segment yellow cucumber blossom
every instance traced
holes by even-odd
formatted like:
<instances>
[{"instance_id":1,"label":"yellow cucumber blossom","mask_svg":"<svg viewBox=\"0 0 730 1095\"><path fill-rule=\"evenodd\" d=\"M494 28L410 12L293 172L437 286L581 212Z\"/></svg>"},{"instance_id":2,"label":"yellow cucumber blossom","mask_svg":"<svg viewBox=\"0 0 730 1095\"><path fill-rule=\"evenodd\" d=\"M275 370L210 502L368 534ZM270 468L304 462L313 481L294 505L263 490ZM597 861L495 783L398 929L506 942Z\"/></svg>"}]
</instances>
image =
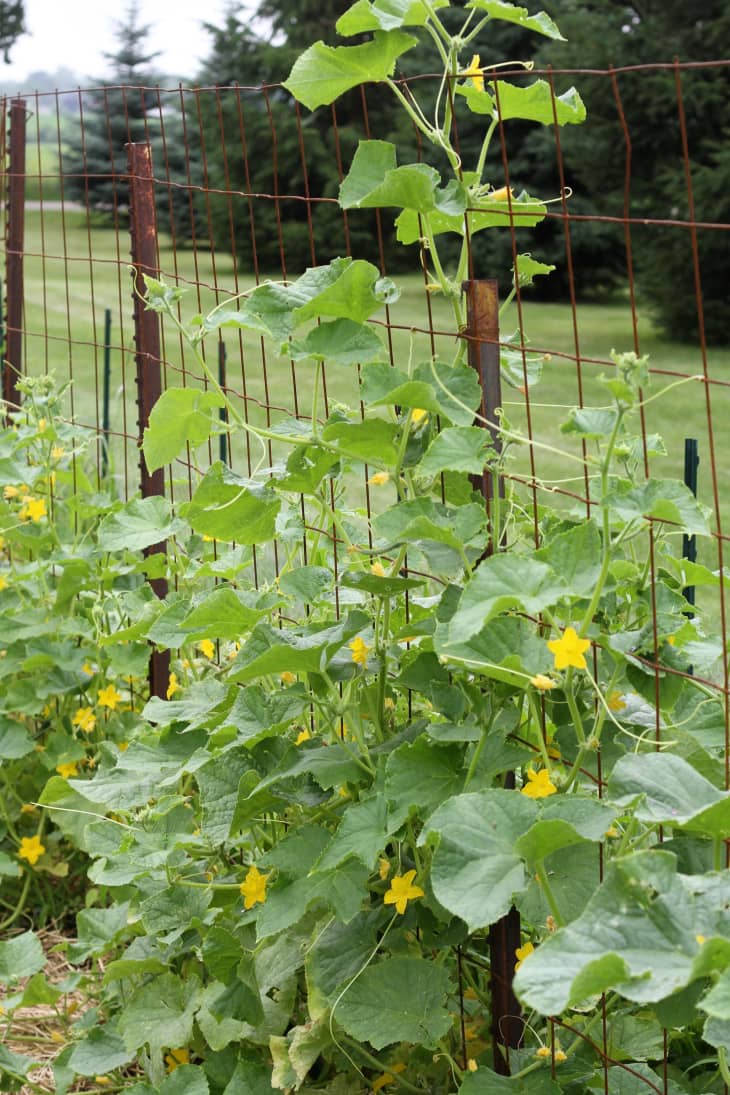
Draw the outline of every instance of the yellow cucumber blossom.
<instances>
[{"instance_id":1,"label":"yellow cucumber blossom","mask_svg":"<svg viewBox=\"0 0 730 1095\"><path fill-rule=\"evenodd\" d=\"M305 728L300 731L295 740L295 745L299 745L311 739L312 736L309 730Z\"/></svg>"},{"instance_id":2,"label":"yellow cucumber blossom","mask_svg":"<svg viewBox=\"0 0 730 1095\"><path fill-rule=\"evenodd\" d=\"M381 486L386 484L389 482L390 478L389 472L385 471L381 471L373 474L367 481L369 485Z\"/></svg>"},{"instance_id":3,"label":"yellow cucumber blossom","mask_svg":"<svg viewBox=\"0 0 730 1095\"><path fill-rule=\"evenodd\" d=\"M419 887L412 884L417 872L413 869L402 876L398 874L392 878L390 889L384 894L384 904L389 905L393 904L399 914L404 914L409 900L414 900L424 896L424 891Z\"/></svg>"},{"instance_id":4,"label":"yellow cucumber blossom","mask_svg":"<svg viewBox=\"0 0 730 1095\"><path fill-rule=\"evenodd\" d=\"M114 711L122 699L122 695L115 688L113 684L111 684L100 690L97 697L97 701L100 707L104 707Z\"/></svg>"},{"instance_id":5,"label":"yellow cucumber blossom","mask_svg":"<svg viewBox=\"0 0 730 1095\"><path fill-rule=\"evenodd\" d=\"M77 762L67 762L65 763L61 763L56 766L56 770L62 778L67 779L78 775Z\"/></svg>"},{"instance_id":6,"label":"yellow cucumber blossom","mask_svg":"<svg viewBox=\"0 0 730 1095\"><path fill-rule=\"evenodd\" d=\"M30 865L34 867L38 860L44 853L46 849L42 843L39 835L35 835L29 838L24 836L21 840L18 852L18 858L27 860Z\"/></svg>"},{"instance_id":7,"label":"yellow cucumber blossom","mask_svg":"<svg viewBox=\"0 0 730 1095\"><path fill-rule=\"evenodd\" d=\"M367 659L370 648L359 635L348 643L351 653L352 661L359 665L364 666L367 664Z\"/></svg>"},{"instance_id":8,"label":"yellow cucumber blossom","mask_svg":"<svg viewBox=\"0 0 730 1095\"><path fill-rule=\"evenodd\" d=\"M428 418L428 411L421 408L414 408L411 413L411 421L414 426L419 426L424 423Z\"/></svg>"},{"instance_id":9,"label":"yellow cucumber blossom","mask_svg":"<svg viewBox=\"0 0 730 1095\"><path fill-rule=\"evenodd\" d=\"M372 575L378 577L385 577L385 571L383 565L378 561L377 561L371 565L370 570Z\"/></svg>"},{"instance_id":10,"label":"yellow cucumber blossom","mask_svg":"<svg viewBox=\"0 0 730 1095\"><path fill-rule=\"evenodd\" d=\"M533 953L535 949L533 944L529 941L516 949L515 954L517 961L515 964L515 970L519 969L522 963L529 955Z\"/></svg>"},{"instance_id":11,"label":"yellow cucumber blossom","mask_svg":"<svg viewBox=\"0 0 730 1095\"><path fill-rule=\"evenodd\" d=\"M169 700L173 697L175 693L181 690L176 673L172 672L169 676L168 686L166 690L166 699Z\"/></svg>"},{"instance_id":12,"label":"yellow cucumber blossom","mask_svg":"<svg viewBox=\"0 0 730 1095\"><path fill-rule=\"evenodd\" d=\"M211 639L202 639L197 645L202 654L209 660L213 659L215 652L215 646Z\"/></svg>"},{"instance_id":13,"label":"yellow cucumber blossom","mask_svg":"<svg viewBox=\"0 0 730 1095\"><path fill-rule=\"evenodd\" d=\"M550 690L557 687L557 683L550 678L542 674L536 674L535 676L530 678L530 683L539 690L544 691Z\"/></svg>"},{"instance_id":14,"label":"yellow cucumber blossom","mask_svg":"<svg viewBox=\"0 0 730 1095\"><path fill-rule=\"evenodd\" d=\"M96 718L91 707L80 707L75 713L72 719L72 724L84 732L89 733L93 731L96 725Z\"/></svg>"},{"instance_id":15,"label":"yellow cucumber blossom","mask_svg":"<svg viewBox=\"0 0 730 1095\"><path fill-rule=\"evenodd\" d=\"M570 666L580 669L587 669L584 653L590 646L590 640L580 638L572 626L568 626L560 639L548 641L547 645L554 657L556 670L564 669Z\"/></svg>"},{"instance_id":16,"label":"yellow cucumber blossom","mask_svg":"<svg viewBox=\"0 0 730 1095\"><path fill-rule=\"evenodd\" d=\"M619 690L612 690L606 698L607 706L611 712L618 713L626 709L627 705L623 695Z\"/></svg>"},{"instance_id":17,"label":"yellow cucumber blossom","mask_svg":"<svg viewBox=\"0 0 730 1095\"><path fill-rule=\"evenodd\" d=\"M521 793L533 799L547 797L557 792L557 788L551 781L549 771L545 768L535 771L530 767L527 771L528 782L521 789Z\"/></svg>"},{"instance_id":18,"label":"yellow cucumber blossom","mask_svg":"<svg viewBox=\"0 0 730 1095\"><path fill-rule=\"evenodd\" d=\"M244 898L244 908L248 910L258 903L264 903L266 899L266 887L268 878L268 874L262 874L254 864L249 869L245 879L240 885L239 889L241 894Z\"/></svg>"},{"instance_id":19,"label":"yellow cucumber blossom","mask_svg":"<svg viewBox=\"0 0 730 1095\"><path fill-rule=\"evenodd\" d=\"M169 1054L164 1058L168 1073L174 1072L179 1066L189 1064L190 1057L189 1050L183 1047L176 1049L171 1049Z\"/></svg>"},{"instance_id":20,"label":"yellow cucumber blossom","mask_svg":"<svg viewBox=\"0 0 730 1095\"><path fill-rule=\"evenodd\" d=\"M460 73L461 76L469 78L473 86L479 91L484 91L484 71L480 64L480 55L474 54L468 68Z\"/></svg>"},{"instance_id":21,"label":"yellow cucumber blossom","mask_svg":"<svg viewBox=\"0 0 730 1095\"><path fill-rule=\"evenodd\" d=\"M33 496L28 496L23 501L19 515L22 520L29 520L37 524L47 514L46 501L42 498L37 498Z\"/></svg>"}]
</instances>

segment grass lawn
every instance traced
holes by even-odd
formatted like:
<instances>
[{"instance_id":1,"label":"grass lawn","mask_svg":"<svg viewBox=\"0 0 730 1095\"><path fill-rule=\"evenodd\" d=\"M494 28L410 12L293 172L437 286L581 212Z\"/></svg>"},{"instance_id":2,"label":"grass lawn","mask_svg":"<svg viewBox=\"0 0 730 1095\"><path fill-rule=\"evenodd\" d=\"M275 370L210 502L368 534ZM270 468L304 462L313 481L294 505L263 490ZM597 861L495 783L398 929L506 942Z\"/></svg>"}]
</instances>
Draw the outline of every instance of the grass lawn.
<instances>
[{"instance_id":1,"label":"grass lawn","mask_svg":"<svg viewBox=\"0 0 730 1095\"><path fill-rule=\"evenodd\" d=\"M26 222L25 309L25 368L32 373L54 369L60 378L72 377L69 412L97 429L101 422L104 309L112 310L111 363L111 429L120 435L135 436L135 371L127 232L87 226L84 213L30 210ZM579 403L578 376L582 377L584 402L606 402L596 381L612 348L633 349L630 302L578 305L577 345L570 308L563 304L530 303L525 293L523 320L532 348L553 355L544 368L543 381L530 392L531 435L540 442L579 454L579 448L560 435L559 426L569 408ZM228 382L239 394L252 422L265 422L268 407L306 414L312 404L312 369L306 363L293 367L267 350L264 357L258 339L226 331ZM700 447L700 496L712 506L705 384L691 380L646 405L646 430L664 437L669 456L653 462L654 475L682 477L684 437L696 437ZM209 309L236 286L230 256L182 250L176 255L163 237L160 261L164 277L190 287L183 308L184 318ZM411 352L420 360L430 354L428 306L420 276L398 278L404 293L389 314L394 361L404 367ZM645 317L639 317L640 351L649 354L654 374L650 396L684 376L702 373L699 347L665 342ZM547 485L582 492L581 465L541 449L535 451L536 476ZM168 383L195 383L196 364L171 329L166 330L163 356ZM723 426L730 412L730 387L710 385L717 465L721 472L730 462L730 444ZM453 349L453 318L443 300L434 297L432 307L437 352L450 357ZM115 470L126 490L133 491L137 480L135 446L117 441L113 448ZM355 405L355 370L339 368L327 374L327 398ZM526 428L525 396L506 386L503 391L505 412L515 427ZM709 368L712 379L730 379L730 349L710 351ZM517 454L513 469L520 474L529 472L527 449ZM505 336L518 326L514 305L501 324ZM708 543L701 556L710 565L717 566L714 544ZM245 468L243 445L234 454L234 466ZM730 525L730 504L723 503L723 531ZM212 338L207 351L215 365L216 346ZM242 275L240 289L250 284Z\"/></svg>"}]
</instances>

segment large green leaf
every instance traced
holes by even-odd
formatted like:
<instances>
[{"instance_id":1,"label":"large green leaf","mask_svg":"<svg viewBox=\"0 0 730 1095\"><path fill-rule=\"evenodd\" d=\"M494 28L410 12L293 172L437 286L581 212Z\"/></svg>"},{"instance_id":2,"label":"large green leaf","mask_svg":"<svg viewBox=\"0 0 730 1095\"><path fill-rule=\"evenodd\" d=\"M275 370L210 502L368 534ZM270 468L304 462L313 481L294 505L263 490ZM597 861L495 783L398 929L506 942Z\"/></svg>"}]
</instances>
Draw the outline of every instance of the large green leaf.
<instances>
[{"instance_id":1,"label":"large green leaf","mask_svg":"<svg viewBox=\"0 0 730 1095\"><path fill-rule=\"evenodd\" d=\"M396 438L398 434L398 428L395 424L374 418L369 418L359 422L335 422L325 427L322 433L322 439L330 445L334 445L343 456L349 457L376 464L395 464L397 457Z\"/></svg>"},{"instance_id":2,"label":"large green leaf","mask_svg":"<svg viewBox=\"0 0 730 1095\"><path fill-rule=\"evenodd\" d=\"M40 942L35 934L30 930L0 942L0 984L13 984L22 978L30 977L44 968L46 959Z\"/></svg>"},{"instance_id":3,"label":"large green leaf","mask_svg":"<svg viewBox=\"0 0 730 1095\"><path fill-rule=\"evenodd\" d=\"M75 1045L68 1062L69 1066L79 1075L88 1076L103 1075L130 1062L134 1057L134 1051L127 1048L119 1035L104 1025L90 1029L83 1040Z\"/></svg>"},{"instance_id":4,"label":"large green leaf","mask_svg":"<svg viewBox=\"0 0 730 1095\"><path fill-rule=\"evenodd\" d=\"M337 20L336 29L339 34L345 37L376 30L391 30L406 26L424 26L428 19L428 12L422 0L358 0ZM434 11L448 6L450 0L431 0L430 7Z\"/></svg>"},{"instance_id":5,"label":"large green leaf","mask_svg":"<svg viewBox=\"0 0 730 1095\"><path fill-rule=\"evenodd\" d=\"M295 360L310 358L326 361L331 364L346 365L387 360L387 353L379 336L372 327L346 318L340 318L327 322L323 322L308 332L304 339L292 342L290 346L291 357Z\"/></svg>"},{"instance_id":6,"label":"large green leaf","mask_svg":"<svg viewBox=\"0 0 730 1095\"><path fill-rule=\"evenodd\" d=\"M569 592L569 587L551 567L535 558L510 554L497 554L486 559L480 566L463 592L456 611L449 625L450 641L461 642L476 634L494 616L516 608L533 615L555 604ZM445 642L444 649L448 654L449 643Z\"/></svg>"},{"instance_id":7,"label":"large green leaf","mask_svg":"<svg viewBox=\"0 0 730 1095\"><path fill-rule=\"evenodd\" d=\"M113 552L128 550L137 551L161 542L170 537L186 531L187 527L184 521L172 516L171 504L163 497L153 496L148 498L134 499L127 503L119 510L103 519L99 527L98 541L102 550Z\"/></svg>"},{"instance_id":8,"label":"large green leaf","mask_svg":"<svg viewBox=\"0 0 730 1095\"><path fill-rule=\"evenodd\" d=\"M545 218L547 211L545 204L522 191L510 200L470 197L466 215L452 215L438 210L429 214L429 226L432 234L437 235L449 232L465 236L467 218L469 235L490 228L508 228L512 225L517 229L535 226ZM417 212L406 209L396 219L397 239L404 244L410 244L419 240L423 234Z\"/></svg>"},{"instance_id":9,"label":"large green leaf","mask_svg":"<svg viewBox=\"0 0 730 1095\"><path fill-rule=\"evenodd\" d=\"M119 1020L119 1030L127 1050L134 1051L147 1044L152 1051L187 1045L192 1037L193 1019L200 1000L200 985L194 974L183 980L171 973L165 973L140 986L126 1002Z\"/></svg>"},{"instance_id":10,"label":"large green leaf","mask_svg":"<svg viewBox=\"0 0 730 1095\"><path fill-rule=\"evenodd\" d=\"M611 863L604 880L579 917L542 943L522 964L515 977L515 991L526 1005L544 1015L559 1014L567 1007L612 988L626 998L641 1003L660 1001L715 968L722 971L730 962L730 941L726 938L729 928L730 875L727 871L711 876L688 876L677 874L675 857L661 850L636 853ZM708 941L701 945L696 936L699 931Z\"/></svg>"},{"instance_id":11,"label":"large green leaf","mask_svg":"<svg viewBox=\"0 0 730 1095\"><path fill-rule=\"evenodd\" d=\"M518 119L550 125L580 124L586 119L586 107L574 86L562 94L554 96L550 86L545 80L538 80L526 87L500 80L495 97L469 84L457 85L456 91L463 96L474 113L498 116L504 121ZM497 106L497 93L499 100L499 110Z\"/></svg>"},{"instance_id":12,"label":"large green leaf","mask_svg":"<svg viewBox=\"0 0 730 1095\"><path fill-rule=\"evenodd\" d=\"M460 664L481 675L523 688L527 686L530 677L539 673L546 674L553 665L553 658L544 642L535 633L534 626L520 617L508 616L493 619L475 635L463 641L454 638L448 624L438 625L434 635L434 650L448 662Z\"/></svg>"},{"instance_id":13,"label":"large green leaf","mask_svg":"<svg viewBox=\"0 0 730 1095\"><path fill-rule=\"evenodd\" d=\"M400 370L389 365L373 364L364 366L361 373L361 389L363 402L367 405L378 406L393 406L424 409L441 416L458 425L471 425L481 402L481 391L475 370L465 365L455 366L437 360L419 364L414 371L412 378Z\"/></svg>"},{"instance_id":14,"label":"large green leaf","mask_svg":"<svg viewBox=\"0 0 730 1095\"><path fill-rule=\"evenodd\" d=\"M143 448L146 463L150 473L170 462L189 444L195 446L207 441L219 424L218 410L224 403L223 397L216 392L207 392L189 388L172 388L165 391L156 402L150 414L149 425L144 431Z\"/></svg>"},{"instance_id":15,"label":"large green leaf","mask_svg":"<svg viewBox=\"0 0 730 1095\"><path fill-rule=\"evenodd\" d=\"M442 430L433 440L416 470L416 475L427 476L435 476L446 470L466 472L472 474L481 475L484 469L488 452L491 446L491 438L488 432L482 428L471 426L460 426Z\"/></svg>"},{"instance_id":16,"label":"large green leaf","mask_svg":"<svg viewBox=\"0 0 730 1095\"><path fill-rule=\"evenodd\" d=\"M543 802L540 818L515 843L515 851L530 864L536 864L555 852L578 843L602 841L615 818L618 810L598 801L575 796L558 795Z\"/></svg>"},{"instance_id":17,"label":"large green leaf","mask_svg":"<svg viewBox=\"0 0 730 1095\"><path fill-rule=\"evenodd\" d=\"M557 27L550 17L544 12L540 12L535 15L530 15L528 9L514 5L503 0L469 0L466 8L474 8L486 14L491 18L510 22L550 38L564 40Z\"/></svg>"},{"instance_id":18,"label":"large green leaf","mask_svg":"<svg viewBox=\"0 0 730 1095\"><path fill-rule=\"evenodd\" d=\"M434 1048L451 1026L452 1018L444 1008L445 998L450 986L447 971L432 962L417 958L392 957L367 967L339 999L332 1017L353 1037L372 1045L378 1050L388 1045L403 1042Z\"/></svg>"},{"instance_id":19,"label":"large green leaf","mask_svg":"<svg viewBox=\"0 0 730 1095\"><path fill-rule=\"evenodd\" d=\"M364 613L357 611L350 614L346 619L332 625L316 628L277 629L263 622L257 624L232 665L229 681L247 682L263 676L285 672L316 672L325 667L337 651L356 635L370 625L369 617Z\"/></svg>"},{"instance_id":20,"label":"large green leaf","mask_svg":"<svg viewBox=\"0 0 730 1095\"><path fill-rule=\"evenodd\" d=\"M685 484L677 480L665 480L652 478L633 488L627 483L620 484L606 497L605 502L616 515L626 520L642 517L670 523L672 532L684 532L691 535L710 535L708 521L710 513L707 507L698 502Z\"/></svg>"},{"instance_id":21,"label":"large green leaf","mask_svg":"<svg viewBox=\"0 0 730 1095\"><path fill-rule=\"evenodd\" d=\"M274 538L276 517L281 505L281 499L267 486L240 477L226 465L217 460L208 470L196 489L190 501L180 507L180 511L196 532L223 540L248 545L264 543Z\"/></svg>"},{"instance_id":22,"label":"large green leaf","mask_svg":"<svg viewBox=\"0 0 730 1095\"><path fill-rule=\"evenodd\" d=\"M199 640L204 638L230 640L239 640L262 617L267 614L272 606L267 598L256 592L235 590L231 585L221 585L205 593L196 606L182 616L178 626L181 631L187 633L187 640Z\"/></svg>"},{"instance_id":23,"label":"large green leaf","mask_svg":"<svg viewBox=\"0 0 730 1095\"><path fill-rule=\"evenodd\" d=\"M498 789L475 793L468 793L452 798L437 809L424 827L420 841L436 844L431 875L431 881L435 896L446 909L465 920L471 931L489 926L508 912L514 894L524 889L527 879L522 861L514 849L515 842L536 820L539 810L533 801L518 793Z\"/></svg>"},{"instance_id":24,"label":"large green leaf","mask_svg":"<svg viewBox=\"0 0 730 1095\"><path fill-rule=\"evenodd\" d=\"M352 88L364 83L381 81L393 75L397 58L417 44L417 39L398 30L376 31L372 41L354 47L330 47L321 42L317 42L298 57L284 86L297 99L311 110L331 103L342 94Z\"/></svg>"},{"instance_id":25,"label":"large green leaf","mask_svg":"<svg viewBox=\"0 0 730 1095\"><path fill-rule=\"evenodd\" d=\"M384 796L379 794L349 806L338 827L315 864L315 871L329 870L336 867L350 856L358 858L367 868L372 870L379 854L385 846L389 836L396 826L388 824L387 810Z\"/></svg>"},{"instance_id":26,"label":"large green leaf","mask_svg":"<svg viewBox=\"0 0 730 1095\"><path fill-rule=\"evenodd\" d=\"M405 821L412 810L423 818L458 790L463 782L463 754L459 745L442 745L431 742L423 735L414 742L401 745L390 754L386 763L385 796L388 802L389 818L389 828L392 832Z\"/></svg>"},{"instance_id":27,"label":"large green leaf","mask_svg":"<svg viewBox=\"0 0 730 1095\"><path fill-rule=\"evenodd\" d=\"M421 541L431 541L447 545L458 550L481 534L486 519L483 508L474 503L458 507L451 507L437 503L425 496L400 502L373 519L373 529L380 540L390 547L400 543L411 544Z\"/></svg>"},{"instance_id":28,"label":"large green leaf","mask_svg":"<svg viewBox=\"0 0 730 1095\"><path fill-rule=\"evenodd\" d=\"M367 961L373 951L378 915L371 910L359 914L346 925L332 919L323 930L316 931L312 944L308 947L305 968L309 993L310 1014L314 1006L318 1016L326 1011L328 1003L332 1003L336 997L338 988L342 987L356 974L367 965Z\"/></svg>"},{"instance_id":29,"label":"large green leaf","mask_svg":"<svg viewBox=\"0 0 730 1095\"><path fill-rule=\"evenodd\" d=\"M316 902L330 907L339 921L346 923L354 918L362 908L369 868L352 858L335 870L317 872L307 877L280 882L268 892L266 902L259 910L257 920L257 938L262 939L277 935L290 928L300 920L308 908Z\"/></svg>"},{"instance_id":30,"label":"large green leaf","mask_svg":"<svg viewBox=\"0 0 730 1095\"><path fill-rule=\"evenodd\" d=\"M361 141L357 149L350 170L340 187L339 200L342 209L392 207L426 214L436 210L446 215L461 216L467 205L467 192L461 184L451 182L440 191L440 175L433 167L420 163L397 167L395 144L382 141Z\"/></svg>"},{"instance_id":31,"label":"large green leaf","mask_svg":"<svg viewBox=\"0 0 730 1095\"><path fill-rule=\"evenodd\" d=\"M236 698L232 707L225 719L224 727L233 726L237 731L237 741L250 748L259 741L276 734L286 727L305 710L309 702L306 692L302 686L288 688L281 691L272 691L270 687L262 687L258 685L250 685L245 688L237 690Z\"/></svg>"},{"instance_id":32,"label":"large green leaf","mask_svg":"<svg viewBox=\"0 0 730 1095\"><path fill-rule=\"evenodd\" d=\"M618 804L629 805L639 799L631 811L637 818L655 824L664 824L702 833L717 839L730 837L730 792L721 792L681 757L668 753L653 752L642 754L628 754L617 761L610 776L608 790L609 797Z\"/></svg>"},{"instance_id":33,"label":"large green leaf","mask_svg":"<svg viewBox=\"0 0 730 1095\"><path fill-rule=\"evenodd\" d=\"M548 542L545 547L536 552L536 558L546 563L559 575L575 596L588 596L592 593L599 576L601 567L601 538L595 523L588 521L560 533Z\"/></svg>"}]
</instances>

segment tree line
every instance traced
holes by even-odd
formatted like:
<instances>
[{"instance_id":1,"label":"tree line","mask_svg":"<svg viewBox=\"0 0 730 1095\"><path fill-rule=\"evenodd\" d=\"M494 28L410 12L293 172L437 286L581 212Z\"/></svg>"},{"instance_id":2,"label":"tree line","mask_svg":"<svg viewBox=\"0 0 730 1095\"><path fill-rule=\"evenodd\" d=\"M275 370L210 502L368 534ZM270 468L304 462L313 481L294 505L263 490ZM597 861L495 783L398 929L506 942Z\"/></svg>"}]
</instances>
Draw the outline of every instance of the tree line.
<instances>
[{"instance_id":1,"label":"tree line","mask_svg":"<svg viewBox=\"0 0 730 1095\"><path fill-rule=\"evenodd\" d=\"M224 88L220 93L159 94L154 54L145 47L148 31L133 3L118 26L116 50L108 56L112 71L84 101L84 122L63 163L67 195L88 204L103 219L126 215L125 142L150 140L158 174L169 178L171 185L159 187L158 218L161 229L173 233L178 246L202 237L234 251L242 271L279 269L282 253L291 274L347 250L394 270L414 264L396 239L388 212L356 211L345 222L335 200L307 203L301 196L336 199L341 178L365 132L397 144L401 164L419 158L417 135L383 86L371 85L366 92L367 120L359 90L337 102L337 130L329 108L297 116L293 100L279 86L299 53L317 39L336 45L335 20L351 6L351 0L261 0L254 17L231 7L220 25L205 24L211 41L207 60L186 86ZM567 42L546 42L512 24L496 21L480 52L481 66L506 57L556 69L553 79L558 94L576 81L589 113L586 124L560 130L562 171L552 128L514 121L505 124L505 150L495 143L491 183L505 185L504 150L512 186L555 201L545 222L517 244L557 270L537 288L544 298L569 299L570 292L561 186L569 188L568 210L571 216L607 218L569 221L573 287L579 297L625 293L628 282L624 214L639 222L631 228L632 256L639 300L672 338L691 339L697 336L692 234L686 227L641 225L645 218L679 222L691 219L677 89L681 87L696 221L730 223L730 68L700 67L674 71L672 60L695 62L730 57L730 9L724 0L705 0L700 7L680 0L544 0L544 7L559 23ZM730 341L730 310L727 306L727 235L721 230L697 230L707 336L714 342ZM475 243L475 270L480 277L510 270L513 258L510 231L482 232ZM464 164L475 161L481 141L483 118L459 115L459 140ZM418 79L418 95L426 108L437 86L411 69L407 53L397 74ZM659 62L669 66L604 75L572 75L563 69L609 70ZM458 23L465 0L443 14ZM266 196L248 200L240 192Z\"/></svg>"}]
</instances>

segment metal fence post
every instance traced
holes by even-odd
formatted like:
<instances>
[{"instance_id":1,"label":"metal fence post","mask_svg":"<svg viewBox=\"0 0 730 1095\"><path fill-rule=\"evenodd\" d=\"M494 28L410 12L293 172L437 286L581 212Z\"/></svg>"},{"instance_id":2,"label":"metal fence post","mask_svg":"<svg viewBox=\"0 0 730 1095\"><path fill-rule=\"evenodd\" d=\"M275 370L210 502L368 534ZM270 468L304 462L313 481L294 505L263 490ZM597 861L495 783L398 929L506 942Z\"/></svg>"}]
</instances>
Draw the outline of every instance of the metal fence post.
<instances>
[{"instance_id":1,"label":"metal fence post","mask_svg":"<svg viewBox=\"0 0 730 1095\"><path fill-rule=\"evenodd\" d=\"M463 282L462 288L467 300L467 326L464 334L468 342L468 362L478 375L482 394L481 415L488 420L493 445L498 454L501 450L496 410L501 406L498 282L494 279L474 279ZM513 906L507 914L490 928L489 937L491 977L493 1057L495 1071L502 1075L510 1075L508 1048L517 1048L521 1043L524 1031L521 1009L512 989L515 965L515 952L521 944L520 915ZM486 468L481 476L472 477L473 486L484 496L490 525L490 539L486 554L491 554L500 549L501 531L492 525L494 513L493 498L504 496L504 482L502 476ZM505 788L515 788L514 773L508 772L505 778ZM500 1047L504 1047L507 1052L503 1054Z\"/></svg>"},{"instance_id":2,"label":"metal fence post","mask_svg":"<svg viewBox=\"0 0 730 1095\"><path fill-rule=\"evenodd\" d=\"M109 462L110 427L110 389L111 367L111 333L112 313L110 308L105 308L104 331L103 382L102 427L101 475L102 481L107 477Z\"/></svg>"},{"instance_id":3,"label":"metal fence post","mask_svg":"<svg viewBox=\"0 0 730 1095\"><path fill-rule=\"evenodd\" d=\"M25 99L15 99L11 101L10 112L6 262L6 302L5 351L3 365L2 396L6 406L17 407L20 403L17 381L22 372L22 359L24 292L23 279L25 196L26 103Z\"/></svg>"},{"instance_id":4,"label":"metal fence post","mask_svg":"<svg viewBox=\"0 0 730 1095\"><path fill-rule=\"evenodd\" d=\"M151 474L147 468L141 448L143 433L154 405L161 394L161 346L158 314L146 308L143 299L145 291L143 273L158 278L156 222L151 148L148 144L130 143L126 145L128 157L131 253L135 273L133 291L138 422L138 442L140 446L140 484L142 496L164 495L164 471L160 468ZM150 659L149 674L150 694L165 699L169 683L170 652L154 650ZM167 579L152 578L150 584L159 598L167 596ZM144 549L147 556L166 551L165 541Z\"/></svg>"}]
</instances>

